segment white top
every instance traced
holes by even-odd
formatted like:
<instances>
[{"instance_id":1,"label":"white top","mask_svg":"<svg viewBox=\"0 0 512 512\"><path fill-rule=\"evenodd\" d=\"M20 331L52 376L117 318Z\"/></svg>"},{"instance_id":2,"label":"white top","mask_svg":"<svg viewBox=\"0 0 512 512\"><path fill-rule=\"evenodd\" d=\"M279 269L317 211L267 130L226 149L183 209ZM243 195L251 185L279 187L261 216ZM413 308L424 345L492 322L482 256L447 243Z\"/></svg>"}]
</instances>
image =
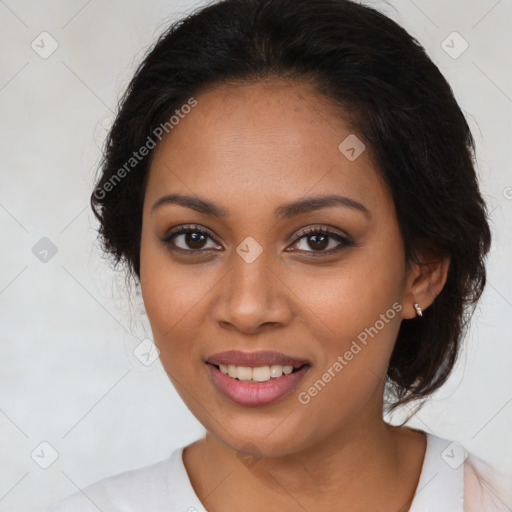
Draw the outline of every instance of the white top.
<instances>
[{"instance_id":1,"label":"white top","mask_svg":"<svg viewBox=\"0 0 512 512\"><path fill-rule=\"evenodd\" d=\"M184 446L173 451L170 457L157 463L137 469L129 471L101 480L70 496L47 510L47 512L136 512L207 512L193 489L182 459ZM460 444L427 433L427 446L421 473L414 499L408 512L503 512L512 510L511 497L509 491L512 486L512 481L506 490L497 490L494 471L479 458L468 454Z\"/></svg>"}]
</instances>

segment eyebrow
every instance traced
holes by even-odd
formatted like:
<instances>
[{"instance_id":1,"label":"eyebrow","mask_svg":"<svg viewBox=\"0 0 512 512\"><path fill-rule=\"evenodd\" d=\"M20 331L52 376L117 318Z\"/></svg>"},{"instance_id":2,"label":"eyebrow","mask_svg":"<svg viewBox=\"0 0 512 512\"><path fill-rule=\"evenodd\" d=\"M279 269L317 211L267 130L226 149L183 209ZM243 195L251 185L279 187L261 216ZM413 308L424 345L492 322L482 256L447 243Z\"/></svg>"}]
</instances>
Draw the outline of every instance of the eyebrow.
<instances>
[{"instance_id":1,"label":"eyebrow","mask_svg":"<svg viewBox=\"0 0 512 512\"><path fill-rule=\"evenodd\" d=\"M282 220L287 219L305 213L329 207L344 207L353 209L362 212L369 220L371 217L369 210L361 203L353 199L344 196L336 195L318 195L282 204L275 209L275 216ZM229 211L212 201L201 198L197 196L190 196L175 193L160 197L152 206L151 213L163 205L174 204L189 208L201 213L223 219L229 218Z\"/></svg>"}]
</instances>

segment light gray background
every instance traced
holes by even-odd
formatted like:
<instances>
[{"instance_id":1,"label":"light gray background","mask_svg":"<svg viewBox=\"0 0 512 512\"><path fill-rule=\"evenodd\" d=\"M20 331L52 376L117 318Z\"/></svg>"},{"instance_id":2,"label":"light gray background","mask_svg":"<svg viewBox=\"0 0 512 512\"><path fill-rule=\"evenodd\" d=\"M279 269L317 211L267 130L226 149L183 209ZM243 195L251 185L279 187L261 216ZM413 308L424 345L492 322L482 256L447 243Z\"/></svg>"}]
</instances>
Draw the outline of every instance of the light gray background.
<instances>
[{"instance_id":1,"label":"light gray background","mask_svg":"<svg viewBox=\"0 0 512 512\"><path fill-rule=\"evenodd\" d=\"M158 360L146 368L131 352L150 333L136 294L128 302L122 276L113 274L107 262L101 259L95 238L97 225L87 205L103 140L113 118L117 100L147 48L168 24L202 2L94 0L40 1L0 0L0 165L1 173L0 206L1 246L0 291L0 511L26 511L43 507L101 478L161 460L175 448L199 438L204 431L175 393ZM512 293L511 248L512 178L510 167L512 88L510 69L512 2L508 0L398 0L368 3L382 9L419 39L451 84L476 138L482 189L492 215L494 239L489 261L489 283L473 321L465 351L450 381L409 424L458 442L503 470L512 471L512 374L511 370ZM469 43L469 48L456 59L447 54L441 44L455 30ZM57 253L45 263L34 255L31 248L44 236L57 246ZM43 30L58 42L58 49L44 60L30 45L49 51L51 41ZM46 471L38 465L50 461L51 449L43 441L49 442L59 456ZM452 35L447 44L461 49Z\"/></svg>"}]
</instances>

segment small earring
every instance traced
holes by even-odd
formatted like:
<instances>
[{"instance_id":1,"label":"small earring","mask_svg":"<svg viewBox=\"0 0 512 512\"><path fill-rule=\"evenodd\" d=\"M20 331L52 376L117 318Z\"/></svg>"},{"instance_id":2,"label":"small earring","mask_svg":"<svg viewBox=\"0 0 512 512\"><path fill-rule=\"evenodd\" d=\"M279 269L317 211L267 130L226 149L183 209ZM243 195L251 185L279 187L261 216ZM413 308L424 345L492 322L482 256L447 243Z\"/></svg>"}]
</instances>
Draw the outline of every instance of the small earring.
<instances>
[{"instance_id":1,"label":"small earring","mask_svg":"<svg viewBox=\"0 0 512 512\"><path fill-rule=\"evenodd\" d=\"M413 304L417 314L417 316L421 317L423 316L421 308L418 303L415 303Z\"/></svg>"}]
</instances>

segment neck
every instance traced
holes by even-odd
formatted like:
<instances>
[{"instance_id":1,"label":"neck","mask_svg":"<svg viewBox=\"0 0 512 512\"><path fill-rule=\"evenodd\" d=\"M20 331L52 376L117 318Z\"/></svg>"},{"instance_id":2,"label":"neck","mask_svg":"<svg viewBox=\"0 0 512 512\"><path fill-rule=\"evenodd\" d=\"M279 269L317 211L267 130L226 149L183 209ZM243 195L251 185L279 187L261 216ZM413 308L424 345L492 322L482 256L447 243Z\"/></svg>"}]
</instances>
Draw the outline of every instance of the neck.
<instances>
[{"instance_id":1,"label":"neck","mask_svg":"<svg viewBox=\"0 0 512 512\"><path fill-rule=\"evenodd\" d=\"M192 445L189 456L184 456L193 487L209 512L241 508L248 512L255 510L320 510L329 507L336 510L363 511L371 507L383 511L388 510L408 511L421 471L426 441L422 435L408 429L398 429L385 423L382 419L371 421L362 418L348 427L317 443L292 454L276 457L245 459L227 447L209 433L200 441Z\"/></svg>"}]
</instances>

